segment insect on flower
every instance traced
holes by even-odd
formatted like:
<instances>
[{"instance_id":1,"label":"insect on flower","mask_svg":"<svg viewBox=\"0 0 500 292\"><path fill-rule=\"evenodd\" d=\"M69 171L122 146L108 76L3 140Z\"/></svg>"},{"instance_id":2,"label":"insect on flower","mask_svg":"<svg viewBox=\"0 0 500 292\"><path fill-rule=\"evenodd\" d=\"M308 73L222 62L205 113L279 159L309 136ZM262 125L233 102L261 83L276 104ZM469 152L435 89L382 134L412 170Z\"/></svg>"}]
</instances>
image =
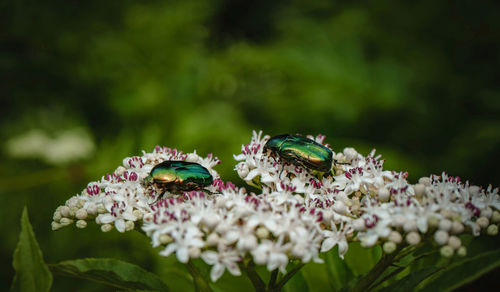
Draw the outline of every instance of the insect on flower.
<instances>
[{"instance_id":1,"label":"insect on flower","mask_svg":"<svg viewBox=\"0 0 500 292\"><path fill-rule=\"evenodd\" d=\"M313 140L297 135L283 134L272 137L268 140L264 147L265 152L269 150L271 151L272 155L277 155L284 160L293 164L301 166L307 169L322 172L328 172L331 170L333 161L333 152L328 148L320 144Z\"/></svg>"},{"instance_id":2,"label":"insect on flower","mask_svg":"<svg viewBox=\"0 0 500 292\"><path fill-rule=\"evenodd\" d=\"M211 185L214 179L207 169L198 163L182 161L172 161L168 160L160 163L153 167L149 175L145 179L145 185L155 184L163 192L168 191L174 193L186 191L198 190Z\"/></svg>"}]
</instances>

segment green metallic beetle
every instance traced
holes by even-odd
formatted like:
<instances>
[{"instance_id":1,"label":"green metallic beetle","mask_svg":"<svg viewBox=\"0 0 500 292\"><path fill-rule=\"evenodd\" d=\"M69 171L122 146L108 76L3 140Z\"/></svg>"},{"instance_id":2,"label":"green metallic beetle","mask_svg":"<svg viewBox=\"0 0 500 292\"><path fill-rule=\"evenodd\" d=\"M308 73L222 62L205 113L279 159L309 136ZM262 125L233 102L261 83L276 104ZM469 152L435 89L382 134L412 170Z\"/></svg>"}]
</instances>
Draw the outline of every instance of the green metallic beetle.
<instances>
[{"instance_id":1,"label":"green metallic beetle","mask_svg":"<svg viewBox=\"0 0 500 292\"><path fill-rule=\"evenodd\" d=\"M328 148L320 144L315 141L298 135L283 134L272 137L268 140L264 147L264 152L271 150L273 154L279 155L284 160L293 164L301 166L307 169L323 172L328 172L332 169L333 157L333 152Z\"/></svg>"},{"instance_id":2,"label":"green metallic beetle","mask_svg":"<svg viewBox=\"0 0 500 292\"><path fill-rule=\"evenodd\" d=\"M145 185L154 184L163 192L168 191L174 193L178 193L186 191L198 190L211 185L213 181L213 177L205 167L197 163L182 161L165 161L156 165L145 179Z\"/></svg>"}]
</instances>

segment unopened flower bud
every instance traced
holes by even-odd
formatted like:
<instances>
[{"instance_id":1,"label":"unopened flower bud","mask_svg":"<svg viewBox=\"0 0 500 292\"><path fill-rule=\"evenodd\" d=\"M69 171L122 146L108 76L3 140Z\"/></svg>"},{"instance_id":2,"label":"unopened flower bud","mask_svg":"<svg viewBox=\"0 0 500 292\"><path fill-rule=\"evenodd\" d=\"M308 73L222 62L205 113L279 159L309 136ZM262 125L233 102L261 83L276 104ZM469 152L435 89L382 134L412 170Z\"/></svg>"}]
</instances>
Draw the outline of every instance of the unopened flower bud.
<instances>
[{"instance_id":1,"label":"unopened flower bud","mask_svg":"<svg viewBox=\"0 0 500 292\"><path fill-rule=\"evenodd\" d=\"M448 231L450 230L452 225L452 221L447 219L442 219L439 224L439 229L441 230Z\"/></svg>"},{"instance_id":2,"label":"unopened flower bud","mask_svg":"<svg viewBox=\"0 0 500 292\"><path fill-rule=\"evenodd\" d=\"M413 245L418 245L416 244L420 243L421 238L419 234L420 233L415 232L411 232L406 235L406 240L408 244Z\"/></svg>"},{"instance_id":3,"label":"unopened flower bud","mask_svg":"<svg viewBox=\"0 0 500 292\"><path fill-rule=\"evenodd\" d=\"M334 203L333 207L334 211L340 214L345 214L347 210L347 208L343 202L339 200L338 200Z\"/></svg>"},{"instance_id":4,"label":"unopened flower bud","mask_svg":"<svg viewBox=\"0 0 500 292\"><path fill-rule=\"evenodd\" d=\"M130 231L134 229L135 228L135 224L134 221L128 220L125 223L125 231Z\"/></svg>"},{"instance_id":5,"label":"unopened flower bud","mask_svg":"<svg viewBox=\"0 0 500 292\"><path fill-rule=\"evenodd\" d=\"M358 153L357 152L354 148L348 147L349 148L345 148L343 152L345 156L347 161L351 161L357 158Z\"/></svg>"},{"instance_id":6,"label":"unopened flower bud","mask_svg":"<svg viewBox=\"0 0 500 292\"><path fill-rule=\"evenodd\" d=\"M81 199L79 199L77 204L76 207L78 208L82 208L84 206L85 202L85 200Z\"/></svg>"},{"instance_id":7,"label":"unopened flower bud","mask_svg":"<svg viewBox=\"0 0 500 292\"><path fill-rule=\"evenodd\" d=\"M499 223L500 221L500 212L495 210L495 212L494 210L491 218L492 223Z\"/></svg>"},{"instance_id":8,"label":"unopened flower bud","mask_svg":"<svg viewBox=\"0 0 500 292\"><path fill-rule=\"evenodd\" d=\"M203 218L203 222L207 227L212 228L216 226L220 221L220 217L217 215L213 215L209 216L204 216Z\"/></svg>"},{"instance_id":9,"label":"unopened flower bud","mask_svg":"<svg viewBox=\"0 0 500 292\"><path fill-rule=\"evenodd\" d=\"M217 233L213 233L209 234L206 241L206 245L209 246L213 246L217 245L219 241L219 237Z\"/></svg>"},{"instance_id":10,"label":"unopened flower bud","mask_svg":"<svg viewBox=\"0 0 500 292\"><path fill-rule=\"evenodd\" d=\"M172 242L173 240L174 239L167 234L162 234L159 236L159 240L160 244L165 245Z\"/></svg>"},{"instance_id":11,"label":"unopened flower bud","mask_svg":"<svg viewBox=\"0 0 500 292\"><path fill-rule=\"evenodd\" d=\"M70 209L68 206L61 206L60 208L60 212L62 217L69 217Z\"/></svg>"},{"instance_id":12,"label":"unopened flower bud","mask_svg":"<svg viewBox=\"0 0 500 292\"><path fill-rule=\"evenodd\" d=\"M390 195L389 191L385 188L381 188L380 190L379 188L378 196L379 200L383 202L387 202L389 200L390 196Z\"/></svg>"},{"instance_id":13,"label":"unopened flower bud","mask_svg":"<svg viewBox=\"0 0 500 292\"><path fill-rule=\"evenodd\" d=\"M78 199L77 197L73 197L69 199L66 202L66 206L71 207L69 208L76 207L78 203Z\"/></svg>"},{"instance_id":14,"label":"unopened flower bud","mask_svg":"<svg viewBox=\"0 0 500 292\"><path fill-rule=\"evenodd\" d=\"M87 222L84 220L78 220L76 223L76 227L82 229L87 227Z\"/></svg>"},{"instance_id":15,"label":"unopened flower bud","mask_svg":"<svg viewBox=\"0 0 500 292\"><path fill-rule=\"evenodd\" d=\"M461 240L456 236L450 236L448 241L448 245L455 250L459 248L461 245Z\"/></svg>"},{"instance_id":16,"label":"unopened flower bud","mask_svg":"<svg viewBox=\"0 0 500 292\"><path fill-rule=\"evenodd\" d=\"M87 213L90 215L96 215L97 213L97 207L95 203L89 203L86 209Z\"/></svg>"},{"instance_id":17,"label":"unopened flower bud","mask_svg":"<svg viewBox=\"0 0 500 292\"><path fill-rule=\"evenodd\" d=\"M76 211L80 210L79 209L78 207L70 207L69 217L74 218L76 213Z\"/></svg>"},{"instance_id":18,"label":"unopened flower bud","mask_svg":"<svg viewBox=\"0 0 500 292\"><path fill-rule=\"evenodd\" d=\"M476 220L477 225L478 223L479 225L482 229L487 228L489 224L489 220L485 217L481 217Z\"/></svg>"},{"instance_id":19,"label":"unopened flower bud","mask_svg":"<svg viewBox=\"0 0 500 292\"><path fill-rule=\"evenodd\" d=\"M52 222L51 226L54 231L59 229L63 227L63 225L60 225L62 224L56 222Z\"/></svg>"},{"instance_id":20,"label":"unopened flower bud","mask_svg":"<svg viewBox=\"0 0 500 292\"><path fill-rule=\"evenodd\" d=\"M404 223L403 228L405 232L417 231L417 225L415 220L408 220Z\"/></svg>"},{"instance_id":21,"label":"unopened flower bud","mask_svg":"<svg viewBox=\"0 0 500 292\"><path fill-rule=\"evenodd\" d=\"M257 247L258 244L257 239L256 237L251 235L252 236L247 236L244 240L240 240L238 243L238 248L248 250L252 250ZM293 249L292 252L293 253L294 253Z\"/></svg>"},{"instance_id":22,"label":"unopened flower bud","mask_svg":"<svg viewBox=\"0 0 500 292\"><path fill-rule=\"evenodd\" d=\"M253 261L258 265L264 265L267 263L268 257L267 253L263 252L254 252L252 253L253 257Z\"/></svg>"},{"instance_id":23,"label":"unopened flower bud","mask_svg":"<svg viewBox=\"0 0 500 292\"><path fill-rule=\"evenodd\" d=\"M485 217L489 219L490 219L493 213L493 211L490 207L486 207L488 208L482 210L480 214L481 217Z\"/></svg>"},{"instance_id":24,"label":"unopened flower bud","mask_svg":"<svg viewBox=\"0 0 500 292\"><path fill-rule=\"evenodd\" d=\"M435 242L440 245L444 245L448 242L449 236L447 232L442 230L439 230L435 232L434 237Z\"/></svg>"},{"instance_id":25,"label":"unopened flower bud","mask_svg":"<svg viewBox=\"0 0 500 292\"><path fill-rule=\"evenodd\" d=\"M108 232L112 230L113 229L113 225L109 224L104 224L100 226L102 227L101 228L102 232Z\"/></svg>"},{"instance_id":26,"label":"unopened flower bud","mask_svg":"<svg viewBox=\"0 0 500 292\"><path fill-rule=\"evenodd\" d=\"M396 215L392 218L395 218L392 220L392 224L394 227L401 228L403 227L407 220L405 216L401 215Z\"/></svg>"},{"instance_id":27,"label":"unopened flower bud","mask_svg":"<svg viewBox=\"0 0 500 292\"><path fill-rule=\"evenodd\" d=\"M451 233L456 234L461 234L464 230L464 226L461 222L455 221L452 222Z\"/></svg>"},{"instance_id":28,"label":"unopened flower bud","mask_svg":"<svg viewBox=\"0 0 500 292\"><path fill-rule=\"evenodd\" d=\"M448 258L452 256L453 256L454 252L454 249L451 247L447 245L446 245L442 247L441 246L440 252L443 257L447 257Z\"/></svg>"},{"instance_id":29,"label":"unopened flower bud","mask_svg":"<svg viewBox=\"0 0 500 292\"><path fill-rule=\"evenodd\" d=\"M496 224L492 224L488 226L487 230L487 234L491 236L494 236L498 234L498 226Z\"/></svg>"},{"instance_id":30,"label":"unopened flower bud","mask_svg":"<svg viewBox=\"0 0 500 292\"><path fill-rule=\"evenodd\" d=\"M395 243L391 241L388 241L383 244L383 249L386 254L390 254L394 252L396 249L396 245Z\"/></svg>"},{"instance_id":31,"label":"unopened flower bud","mask_svg":"<svg viewBox=\"0 0 500 292\"><path fill-rule=\"evenodd\" d=\"M82 220L86 219L88 215L86 210L84 209L80 209L75 212L75 217L78 219Z\"/></svg>"},{"instance_id":32,"label":"unopened flower bud","mask_svg":"<svg viewBox=\"0 0 500 292\"><path fill-rule=\"evenodd\" d=\"M301 258L303 257L306 251L303 247L296 245L294 246L293 247L291 253L294 257Z\"/></svg>"},{"instance_id":33,"label":"unopened flower bud","mask_svg":"<svg viewBox=\"0 0 500 292\"><path fill-rule=\"evenodd\" d=\"M415 195L420 198L421 197L425 194L425 185L420 183L416 184L414 186Z\"/></svg>"},{"instance_id":34,"label":"unopened flower bud","mask_svg":"<svg viewBox=\"0 0 500 292\"><path fill-rule=\"evenodd\" d=\"M402 242L402 237L400 233L396 231L391 231L388 237L388 240L395 243L396 244L398 244Z\"/></svg>"},{"instance_id":35,"label":"unopened flower bud","mask_svg":"<svg viewBox=\"0 0 500 292\"><path fill-rule=\"evenodd\" d=\"M189 257L195 259L200 257L201 251L199 248L195 247L190 247L188 250Z\"/></svg>"},{"instance_id":36,"label":"unopened flower bud","mask_svg":"<svg viewBox=\"0 0 500 292\"><path fill-rule=\"evenodd\" d=\"M73 223L74 221L72 219L68 218L61 218L60 222L59 223L63 226L67 226Z\"/></svg>"},{"instance_id":37,"label":"unopened flower bud","mask_svg":"<svg viewBox=\"0 0 500 292\"><path fill-rule=\"evenodd\" d=\"M462 222L462 220L461 215L455 212L453 212L453 216L451 218L452 221Z\"/></svg>"},{"instance_id":38,"label":"unopened flower bud","mask_svg":"<svg viewBox=\"0 0 500 292\"><path fill-rule=\"evenodd\" d=\"M434 216L429 216L427 219L428 226L431 228L436 228L438 227L440 222L439 218L438 218Z\"/></svg>"},{"instance_id":39,"label":"unopened flower bud","mask_svg":"<svg viewBox=\"0 0 500 292\"><path fill-rule=\"evenodd\" d=\"M447 209L442 209L440 212L440 213L443 217L443 218L447 219L451 219L453 216L454 215L452 211Z\"/></svg>"},{"instance_id":40,"label":"unopened flower bud","mask_svg":"<svg viewBox=\"0 0 500 292\"><path fill-rule=\"evenodd\" d=\"M460 246L462 247L459 247L457 251L457 255L461 256L462 257L466 256L467 254L467 250L465 246Z\"/></svg>"},{"instance_id":41,"label":"unopened flower bud","mask_svg":"<svg viewBox=\"0 0 500 292\"><path fill-rule=\"evenodd\" d=\"M137 209L136 209L132 212L133 216L134 216L138 219L136 220L139 220L143 218L143 212Z\"/></svg>"},{"instance_id":42,"label":"unopened flower bud","mask_svg":"<svg viewBox=\"0 0 500 292\"><path fill-rule=\"evenodd\" d=\"M270 233L268 229L264 227L258 227L255 233L257 237L261 239L265 239L269 237Z\"/></svg>"},{"instance_id":43,"label":"unopened flower bud","mask_svg":"<svg viewBox=\"0 0 500 292\"><path fill-rule=\"evenodd\" d=\"M242 162L237 165L236 168L238 175L242 178L246 178L249 172L249 168L247 164Z\"/></svg>"},{"instance_id":44,"label":"unopened flower bud","mask_svg":"<svg viewBox=\"0 0 500 292\"><path fill-rule=\"evenodd\" d=\"M107 211L103 205L98 205L97 208L97 213L100 214L106 213Z\"/></svg>"},{"instance_id":45,"label":"unopened flower bud","mask_svg":"<svg viewBox=\"0 0 500 292\"><path fill-rule=\"evenodd\" d=\"M423 185L426 186L430 186L430 178L428 177L421 177L418 182L418 183Z\"/></svg>"},{"instance_id":46,"label":"unopened flower bud","mask_svg":"<svg viewBox=\"0 0 500 292\"><path fill-rule=\"evenodd\" d=\"M338 153L334 155L334 159L340 161L345 161L345 156L342 152L338 152ZM337 165L340 166L342 165Z\"/></svg>"},{"instance_id":47,"label":"unopened flower bud","mask_svg":"<svg viewBox=\"0 0 500 292\"><path fill-rule=\"evenodd\" d=\"M53 220L57 222L59 222L62 217L60 212L58 211L56 211L53 215Z\"/></svg>"},{"instance_id":48,"label":"unopened flower bud","mask_svg":"<svg viewBox=\"0 0 500 292\"><path fill-rule=\"evenodd\" d=\"M189 162L193 162L198 163L199 159L199 156L197 154L193 153L189 153L189 155L188 153L185 161Z\"/></svg>"},{"instance_id":49,"label":"unopened flower bud","mask_svg":"<svg viewBox=\"0 0 500 292\"><path fill-rule=\"evenodd\" d=\"M479 186L476 186L474 185L469 187L469 192L473 195L475 196L479 194L481 189Z\"/></svg>"},{"instance_id":50,"label":"unopened flower bud","mask_svg":"<svg viewBox=\"0 0 500 292\"><path fill-rule=\"evenodd\" d=\"M126 170L126 168L122 166L120 166L115 170L115 174L118 176L124 175L123 174ZM125 158L123 162L126 163L127 158L126 160Z\"/></svg>"},{"instance_id":51,"label":"unopened flower bud","mask_svg":"<svg viewBox=\"0 0 500 292\"><path fill-rule=\"evenodd\" d=\"M366 228L364 220L362 218L358 218L353 221L353 228L357 231L364 231Z\"/></svg>"}]
</instances>

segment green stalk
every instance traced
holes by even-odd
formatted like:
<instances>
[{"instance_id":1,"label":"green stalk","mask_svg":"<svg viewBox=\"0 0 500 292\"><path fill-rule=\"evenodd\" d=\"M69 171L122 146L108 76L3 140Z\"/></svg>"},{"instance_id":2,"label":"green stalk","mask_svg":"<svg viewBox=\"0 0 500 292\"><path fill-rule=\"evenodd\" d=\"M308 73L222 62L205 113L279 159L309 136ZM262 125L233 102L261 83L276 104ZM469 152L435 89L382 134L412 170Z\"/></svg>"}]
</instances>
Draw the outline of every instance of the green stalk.
<instances>
[{"instance_id":1,"label":"green stalk","mask_svg":"<svg viewBox=\"0 0 500 292\"><path fill-rule=\"evenodd\" d=\"M251 281L253 285L256 292L263 292L267 291L266 286L264 282L255 270L253 261L250 260L246 265L242 262L240 263L240 267L247 275Z\"/></svg>"},{"instance_id":2,"label":"green stalk","mask_svg":"<svg viewBox=\"0 0 500 292\"><path fill-rule=\"evenodd\" d=\"M278 273L279 273L278 269L274 269L276 270L272 271L270 279L267 287L268 291L273 291L274 287L275 288L277 277L278 279Z\"/></svg>"},{"instance_id":3,"label":"green stalk","mask_svg":"<svg viewBox=\"0 0 500 292\"><path fill-rule=\"evenodd\" d=\"M298 263L292 270L285 275L280 280L275 286L275 290L272 291L281 291L281 289L296 273L300 271L300 269L306 264L302 263Z\"/></svg>"},{"instance_id":4,"label":"green stalk","mask_svg":"<svg viewBox=\"0 0 500 292\"><path fill-rule=\"evenodd\" d=\"M192 276L195 287L195 291L200 292L213 292L209 285L209 283L205 280L201 274L195 266L192 261L189 261L186 265L187 269L191 275Z\"/></svg>"},{"instance_id":5,"label":"green stalk","mask_svg":"<svg viewBox=\"0 0 500 292\"><path fill-rule=\"evenodd\" d=\"M356 292L360 292L367 291L368 289L383 272L391 265L401 249L397 249L394 253L390 254L384 254L374 267L359 281L352 291Z\"/></svg>"}]
</instances>

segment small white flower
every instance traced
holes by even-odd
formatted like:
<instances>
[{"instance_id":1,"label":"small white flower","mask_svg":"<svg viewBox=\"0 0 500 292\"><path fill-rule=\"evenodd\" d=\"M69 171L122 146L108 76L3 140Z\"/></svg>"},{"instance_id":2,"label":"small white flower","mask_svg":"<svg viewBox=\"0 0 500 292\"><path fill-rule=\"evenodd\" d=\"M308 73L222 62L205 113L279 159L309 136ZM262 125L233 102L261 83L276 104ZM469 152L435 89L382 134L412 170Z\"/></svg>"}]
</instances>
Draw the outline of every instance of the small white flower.
<instances>
[{"instance_id":1,"label":"small white flower","mask_svg":"<svg viewBox=\"0 0 500 292\"><path fill-rule=\"evenodd\" d=\"M347 242L345 234L351 229L345 228L341 225L338 229L332 221L331 226L332 230L324 230L323 233L325 238L321 246L321 252L325 252L328 251L336 245L340 246L339 247L339 256L343 259L344 255L347 251Z\"/></svg>"},{"instance_id":2,"label":"small white flower","mask_svg":"<svg viewBox=\"0 0 500 292\"><path fill-rule=\"evenodd\" d=\"M212 251L206 251L201 254L201 258L208 264L213 266L211 270L210 277L213 282L217 281L223 274L226 268L232 275L238 276L242 274L238 266L238 262L242 260L236 250L228 249L224 250L219 250L218 252Z\"/></svg>"}]
</instances>

